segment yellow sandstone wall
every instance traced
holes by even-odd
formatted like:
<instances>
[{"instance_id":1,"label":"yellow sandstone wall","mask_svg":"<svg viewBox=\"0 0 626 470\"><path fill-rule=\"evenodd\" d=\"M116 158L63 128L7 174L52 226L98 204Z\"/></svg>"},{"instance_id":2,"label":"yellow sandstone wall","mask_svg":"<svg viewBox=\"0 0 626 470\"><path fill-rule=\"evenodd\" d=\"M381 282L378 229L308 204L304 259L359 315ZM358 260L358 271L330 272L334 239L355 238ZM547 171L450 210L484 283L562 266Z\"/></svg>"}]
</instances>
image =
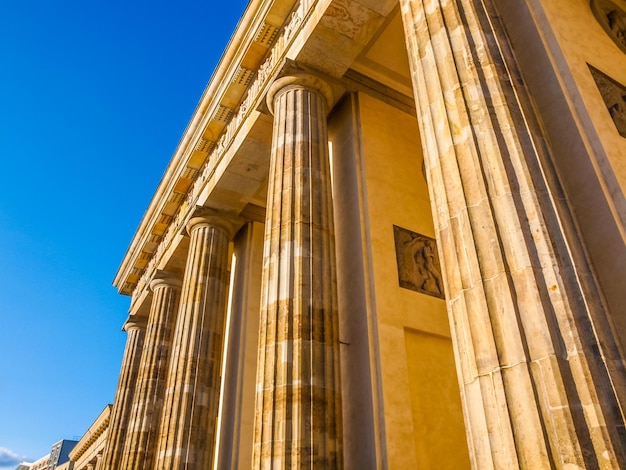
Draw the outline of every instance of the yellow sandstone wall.
<instances>
[{"instance_id":1,"label":"yellow sandstone wall","mask_svg":"<svg viewBox=\"0 0 626 470\"><path fill-rule=\"evenodd\" d=\"M592 13L589 0L541 0L545 13L545 18L550 24L563 54L563 58L571 72L582 99L582 103L572 103L575 107L583 104L587 109L597 133L607 155L611 171L614 172L622 192L626 192L626 139L619 135L586 64L592 65L626 87L626 54L613 42ZM626 3L622 0L613 0L615 4L619 5L626 10ZM610 169L600 169L606 171Z\"/></svg>"},{"instance_id":2,"label":"yellow sandstone wall","mask_svg":"<svg viewBox=\"0 0 626 470\"><path fill-rule=\"evenodd\" d=\"M444 300L399 287L393 225L435 238L427 186L422 171L422 156L416 119L365 94L360 94L359 102L363 152L370 224L372 264L376 289L376 308L378 317L383 396L390 468L469 468L461 406Z\"/></svg>"},{"instance_id":3,"label":"yellow sandstone wall","mask_svg":"<svg viewBox=\"0 0 626 470\"><path fill-rule=\"evenodd\" d=\"M626 349L626 314L622 306L626 299L623 287L626 282L626 251L624 245L626 238L626 201L624 194L626 187L626 139L620 136L598 89L587 63L626 87L626 56L611 39L596 19L591 9L590 0L544 0L511 2L507 0L494 0L512 47L512 52L539 118L540 131L545 136L549 152L549 163L544 165L548 175L554 167L583 244L606 301L615 333L621 342L622 354ZM612 0L616 4L626 11L626 0ZM580 272L586 271L587 267L581 266Z\"/></svg>"},{"instance_id":4,"label":"yellow sandstone wall","mask_svg":"<svg viewBox=\"0 0 626 470\"><path fill-rule=\"evenodd\" d=\"M346 468L374 468L374 455L360 461L349 456L359 447L352 435L370 422L375 423L375 435L361 434L363 447L378 445L379 459L387 460L389 468L470 468L446 308L444 300L399 287L393 225L435 238L427 187L421 170L422 159L416 118L368 95L360 94L347 100L331 118L330 124L336 207L338 264L350 262L349 277L338 279L340 311L344 316L340 329L343 344L342 359L347 458ZM374 409L373 416L367 416L365 410L369 403ZM358 393L360 405L352 402Z\"/></svg>"}]
</instances>

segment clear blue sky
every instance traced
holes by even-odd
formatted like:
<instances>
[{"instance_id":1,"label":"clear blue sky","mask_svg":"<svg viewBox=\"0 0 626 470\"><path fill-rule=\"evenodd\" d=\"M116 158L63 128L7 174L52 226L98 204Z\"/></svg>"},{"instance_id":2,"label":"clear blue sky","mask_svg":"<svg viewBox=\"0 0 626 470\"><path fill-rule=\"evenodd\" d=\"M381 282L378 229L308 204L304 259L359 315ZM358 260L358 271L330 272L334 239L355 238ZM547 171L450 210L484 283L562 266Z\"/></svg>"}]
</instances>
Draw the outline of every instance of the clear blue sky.
<instances>
[{"instance_id":1,"label":"clear blue sky","mask_svg":"<svg viewBox=\"0 0 626 470\"><path fill-rule=\"evenodd\" d=\"M210 77L248 1L179 0L169 2L157 0L61 0L57 1L1 0L0 15L0 469L15 469L15 460L39 458L49 452L51 445L62 438L80 437L114 395L125 341L122 329L130 301L110 285L128 245Z\"/></svg>"}]
</instances>

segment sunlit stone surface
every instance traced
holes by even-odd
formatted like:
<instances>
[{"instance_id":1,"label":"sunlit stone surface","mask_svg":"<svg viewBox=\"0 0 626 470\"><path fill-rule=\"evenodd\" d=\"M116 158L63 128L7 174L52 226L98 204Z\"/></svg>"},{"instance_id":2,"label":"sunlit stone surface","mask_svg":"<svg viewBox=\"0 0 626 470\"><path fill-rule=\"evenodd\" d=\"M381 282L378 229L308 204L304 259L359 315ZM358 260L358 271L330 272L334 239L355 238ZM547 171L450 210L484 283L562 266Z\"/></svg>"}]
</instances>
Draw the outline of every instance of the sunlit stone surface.
<instances>
[{"instance_id":1,"label":"sunlit stone surface","mask_svg":"<svg viewBox=\"0 0 626 470\"><path fill-rule=\"evenodd\" d=\"M626 103L619 91L626 86L626 59L622 47L626 6L622 0L259 0L249 4L190 122L113 281L121 294L131 296L127 343L114 404L95 421L78 448L75 469L322 468L373 469L382 468L626 468L625 444L626 256L626 141L622 135Z\"/></svg>"}]
</instances>

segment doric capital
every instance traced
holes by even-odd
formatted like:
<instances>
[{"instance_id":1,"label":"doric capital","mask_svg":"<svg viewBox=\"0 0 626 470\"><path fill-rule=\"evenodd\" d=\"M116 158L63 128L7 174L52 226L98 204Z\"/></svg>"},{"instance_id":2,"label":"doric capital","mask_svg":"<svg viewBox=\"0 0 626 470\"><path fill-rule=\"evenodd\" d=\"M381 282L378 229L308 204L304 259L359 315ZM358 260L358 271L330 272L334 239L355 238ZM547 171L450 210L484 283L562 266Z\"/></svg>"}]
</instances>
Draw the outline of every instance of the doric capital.
<instances>
[{"instance_id":1,"label":"doric capital","mask_svg":"<svg viewBox=\"0 0 626 470\"><path fill-rule=\"evenodd\" d=\"M180 277L172 273L164 271L158 271L155 275L153 279L150 283L150 288L153 292L157 289L163 287L180 288L182 284Z\"/></svg>"},{"instance_id":2,"label":"doric capital","mask_svg":"<svg viewBox=\"0 0 626 470\"><path fill-rule=\"evenodd\" d=\"M274 105L276 98L286 91L296 88L309 90L318 94L324 98L326 102L327 110L333 104L333 95L331 87L325 81L318 77L310 74L301 73L297 73L292 75L281 77L274 81L267 94L266 101L270 112L274 115Z\"/></svg>"},{"instance_id":3,"label":"doric capital","mask_svg":"<svg viewBox=\"0 0 626 470\"><path fill-rule=\"evenodd\" d=\"M216 210L204 207L198 207L189 221L186 228L189 235L197 227L204 225L215 227L220 229L226 233L229 239L233 236L235 232L240 226L242 221L237 217L230 214L220 212Z\"/></svg>"},{"instance_id":4,"label":"doric capital","mask_svg":"<svg viewBox=\"0 0 626 470\"><path fill-rule=\"evenodd\" d=\"M129 332L134 329L140 330L145 328L147 324L147 318L143 316L131 315L127 319L122 328L124 331Z\"/></svg>"}]
</instances>

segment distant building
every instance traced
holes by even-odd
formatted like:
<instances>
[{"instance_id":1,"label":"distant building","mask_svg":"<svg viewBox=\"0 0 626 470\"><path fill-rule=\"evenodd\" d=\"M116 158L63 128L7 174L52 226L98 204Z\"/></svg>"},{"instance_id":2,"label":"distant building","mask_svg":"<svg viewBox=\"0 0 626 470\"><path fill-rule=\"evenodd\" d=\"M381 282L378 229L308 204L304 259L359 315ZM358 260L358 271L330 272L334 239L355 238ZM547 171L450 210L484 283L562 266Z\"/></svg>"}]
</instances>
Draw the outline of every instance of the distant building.
<instances>
[{"instance_id":1,"label":"distant building","mask_svg":"<svg viewBox=\"0 0 626 470\"><path fill-rule=\"evenodd\" d=\"M58 466L64 463L69 461L69 454L71 450L75 447L78 441L72 440L62 440L53 445L49 458L49 462L46 470L56 470Z\"/></svg>"},{"instance_id":2,"label":"distant building","mask_svg":"<svg viewBox=\"0 0 626 470\"><path fill-rule=\"evenodd\" d=\"M69 462L69 453L76 445L78 441L65 439L59 441L52 446L50 453L32 463L24 462L19 464L16 470L72 470L73 466L61 466L67 462Z\"/></svg>"},{"instance_id":3,"label":"distant building","mask_svg":"<svg viewBox=\"0 0 626 470\"><path fill-rule=\"evenodd\" d=\"M29 470L46 470L48 469L48 465L50 458L50 454L48 454L43 457L42 457L30 465Z\"/></svg>"}]
</instances>

